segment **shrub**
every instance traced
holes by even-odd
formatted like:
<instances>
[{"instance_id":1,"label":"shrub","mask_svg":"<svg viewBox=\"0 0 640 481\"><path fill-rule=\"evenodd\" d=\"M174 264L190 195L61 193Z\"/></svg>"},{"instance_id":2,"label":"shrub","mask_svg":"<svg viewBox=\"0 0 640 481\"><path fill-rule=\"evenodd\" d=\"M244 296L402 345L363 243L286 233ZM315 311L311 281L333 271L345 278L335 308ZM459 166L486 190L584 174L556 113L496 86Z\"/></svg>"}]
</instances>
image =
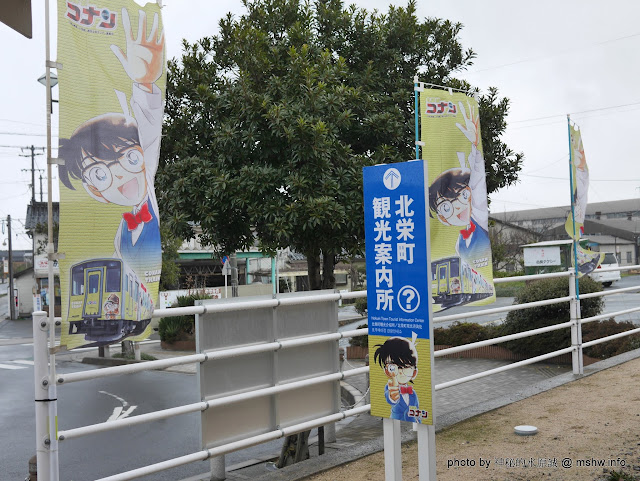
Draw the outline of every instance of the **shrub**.
<instances>
[{"instance_id":1,"label":"shrub","mask_svg":"<svg viewBox=\"0 0 640 481\"><path fill-rule=\"evenodd\" d=\"M367 298L357 298L355 302L355 309L359 314L363 316L367 314Z\"/></svg>"},{"instance_id":2,"label":"shrub","mask_svg":"<svg viewBox=\"0 0 640 481\"><path fill-rule=\"evenodd\" d=\"M175 316L171 317L167 317L159 319L158 332L160 337L163 342L168 342L170 343L187 339L189 332L191 323L185 318L188 316Z\"/></svg>"},{"instance_id":3,"label":"shrub","mask_svg":"<svg viewBox=\"0 0 640 481\"><path fill-rule=\"evenodd\" d=\"M628 351L640 348L640 334L635 334L595 345L584 349L584 354L594 358L603 359L621 354ZM637 328L631 321L617 322L612 318L604 321L586 323L582 327L582 334L583 342L586 342L615 334Z\"/></svg>"},{"instance_id":4,"label":"shrub","mask_svg":"<svg viewBox=\"0 0 640 481\"><path fill-rule=\"evenodd\" d=\"M505 321L502 326L502 335L517 333L570 321L570 302L564 302L558 304L554 304L509 312ZM505 347L517 353L534 356L543 354L571 346L570 328L559 330L505 343ZM520 290L514 303L519 304L569 296L569 279L565 277L535 281L531 282ZM603 309L604 300L600 297L581 300L581 314L583 318L599 315ZM602 285L585 276L580 279L579 287L582 294L602 291Z\"/></svg>"},{"instance_id":5,"label":"shrub","mask_svg":"<svg viewBox=\"0 0 640 481\"><path fill-rule=\"evenodd\" d=\"M352 346L359 346L363 347L368 348L368 336L357 336L359 337L354 337L350 338L349 343ZM361 329L369 327L367 326L369 325L365 323L358 326L357 329Z\"/></svg>"},{"instance_id":6,"label":"shrub","mask_svg":"<svg viewBox=\"0 0 640 481\"><path fill-rule=\"evenodd\" d=\"M193 339L195 332L195 316L172 316L159 319L158 332L162 341L171 343L173 342ZM199 292L185 296L179 296L176 301L172 305L172 307L185 307L194 306L196 300L205 299L210 299L211 296L204 293Z\"/></svg>"},{"instance_id":7,"label":"shrub","mask_svg":"<svg viewBox=\"0 0 640 481\"><path fill-rule=\"evenodd\" d=\"M483 325L467 322L463 323L459 322L455 322L447 328L439 327L434 329L434 344L440 345L457 346L499 337L500 333L500 326Z\"/></svg>"}]
</instances>

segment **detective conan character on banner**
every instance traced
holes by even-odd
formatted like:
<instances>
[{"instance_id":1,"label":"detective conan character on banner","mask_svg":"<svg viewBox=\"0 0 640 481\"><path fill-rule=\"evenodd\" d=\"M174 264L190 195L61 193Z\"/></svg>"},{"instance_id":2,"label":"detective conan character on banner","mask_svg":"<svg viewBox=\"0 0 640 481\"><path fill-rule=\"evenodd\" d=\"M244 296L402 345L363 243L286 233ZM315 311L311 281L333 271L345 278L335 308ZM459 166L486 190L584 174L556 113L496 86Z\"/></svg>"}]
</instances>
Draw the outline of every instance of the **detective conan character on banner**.
<instances>
[{"instance_id":1,"label":"detective conan character on banner","mask_svg":"<svg viewBox=\"0 0 640 481\"><path fill-rule=\"evenodd\" d=\"M429 207L431 220L432 271L434 312L458 305L470 303L477 305L492 303L495 299L492 274L491 249L488 230L488 216L486 178L480 131L478 106L476 101L461 94L449 94L436 90L428 90L421 93L423 142L425 140L424 157L429 163L430 186L429 191Z\"/></svg>"},{"instance_id":2,"label":"detective conan character on banner","mask_svg":"<svg viewBox=\"0 0 640 481\"><path fill-rule=\"evenodd\" d=\"M584 222L587 206L589 179L589 172L580 131L575 126L569 124L570 147L571 189L572 211L569 215L565 224L565 229L571 238L577 241L584 235ZM578 265L578 276L580 277L593 271L599 266L604 257L604 253L592 251L583 247L578 243L576 247L576 254ZM572 265L575 265L575 259L572 255Z\"/></svg>"},{"instance_id":3,"label":"detective conan character on banner","mask_svg":"<svg viewBox=\"0 0 640 481\"><path fill-rule=\"evenodd\" d=\"M413 380L418 376L418 353L416 346L417 334L413 332L411 340L400 337L390 337L382 344L375 345L374 363L383 368L388 379L385 389L385 398L391 409L390 418L404 421L421 423L418 397L413 387Z\"/></svg>"},{"instance_id":4,"label":"detective conan character on banner","mask_svg":"<svg viewBox=\"0 0 640 481\"><path fill-rule=\"evenodd\" d=\"M87 38L83 43L100 50L96 64L101 70L86 73L88 83L79 89L89 96L104 99L112 96L108 105L114 105L114 98L121 111L107 111L81 121L67 138L61 133L59 156L65 163L60 167L61 191L61 216L67 207L68 224L61 222L61 229L75 222L78 228L78 215L84 216L93 210L100 225L93 231L84 224L79 233L92 237L94 248L80 253L78 243L61 235L61 251L79 253L69 261L68 302L65 318L69 327L63 330L63 341L70 347L110 344L126 338L134 340L145 339L150 333L150 319L156 302L161 264L161 251L158 208L154 190L154 177L158 166L163 109L163 93L158 83L164 83L164 34L159 27L159 12L153 13L153 25L148 28L146 12L139 9L137 31L132 28L129 10L122 7L120 21L117 14L103 7L100 18L110 18L111 42L123 37L123 43L106 45L90 27L82 30ZM128 80L131 111L124 90L127 86L120 77L96 79L96 74L107 71L105 55L115 59ZM69 7L61 22L61 31L69 33L69 25L83 24L94 18L79 17L77 9ZM94 112L93 105L80 105L78 111L66 112L64 130L69 130L70 117L77 119L87 112ZM82 7L81 14L90 16L92 7ZM101 24L92 24L102 34ZM60 82L62 96L63 81L61 77ZM79 192L84 192L84 198L79 197Z\"/></svg>"}]
</instances>

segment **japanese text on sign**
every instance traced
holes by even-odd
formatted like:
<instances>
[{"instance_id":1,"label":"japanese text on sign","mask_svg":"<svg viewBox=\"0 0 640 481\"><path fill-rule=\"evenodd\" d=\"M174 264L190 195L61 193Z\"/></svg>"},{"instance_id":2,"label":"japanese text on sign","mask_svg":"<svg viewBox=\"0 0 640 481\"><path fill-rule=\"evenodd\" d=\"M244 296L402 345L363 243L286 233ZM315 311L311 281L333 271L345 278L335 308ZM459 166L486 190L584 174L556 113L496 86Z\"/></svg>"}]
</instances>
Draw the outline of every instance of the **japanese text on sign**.
<instances>
[{"instance_id":1,"label":"japanese text on sign","mask_svg":"<svg viewBox=\"0 0 640 481\"><path fill-rule=\"evenodd\" d=\"M399 195L399 198L383 197L375 197L372 202L373 216L375 221L374 228L374 234L376 303L377 310L388 311L393 311L393 304L395 296L393 277L394 256L397 263L413 264L413 252L416 244L411 242L414 238L413 232L415 227L412 217L414 213L410 205L415 201L407 195ZM392 209L392 200L395 207Z\"/></svg>"}]
</instances>

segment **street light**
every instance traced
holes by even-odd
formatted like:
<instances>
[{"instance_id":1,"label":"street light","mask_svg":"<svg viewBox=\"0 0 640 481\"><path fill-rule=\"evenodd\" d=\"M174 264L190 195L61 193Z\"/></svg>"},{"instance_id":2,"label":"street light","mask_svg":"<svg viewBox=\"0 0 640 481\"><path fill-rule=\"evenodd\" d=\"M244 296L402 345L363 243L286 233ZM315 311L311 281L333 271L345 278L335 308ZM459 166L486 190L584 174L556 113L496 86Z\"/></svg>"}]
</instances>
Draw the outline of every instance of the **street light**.
<instances>
[{"instance_id":1,"label":"street light","mask_svg":"<svg viewBox=\"0 0 640 481\"><path fill-rule=\"evenodd\" d=\"M50 72L50 87L51 89L58 84L58 79L57 75L53 72ZM37 81L46 87L47 84L46 79L46 73L37 79ZM53 108L52 103L58 103L58 100L56 100L51 97L50 112L53 113Z\"/></svg>"}]
</instances>

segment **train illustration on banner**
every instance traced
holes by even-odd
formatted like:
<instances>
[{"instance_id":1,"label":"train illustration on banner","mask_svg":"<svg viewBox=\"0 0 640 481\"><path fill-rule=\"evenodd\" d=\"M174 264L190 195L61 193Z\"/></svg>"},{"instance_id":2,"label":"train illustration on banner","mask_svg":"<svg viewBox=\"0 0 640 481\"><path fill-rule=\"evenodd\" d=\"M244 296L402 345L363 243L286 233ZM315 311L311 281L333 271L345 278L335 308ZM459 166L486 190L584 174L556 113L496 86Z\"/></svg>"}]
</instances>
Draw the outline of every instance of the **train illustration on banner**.
<instances>
[{"instance_id":1,"label":"train illustration on banner","mask_svg":"<svg viewBox=\"0 0 640 481\"><path fill-rule=\"evenodd\" d=\"M494 292L493 285L459 256L451 256L432 261L431 267L432 275L432 294L434 304L439 304L443 310L459 305L484 299L492 296Z\"/></svg>"},{"instance_id":2,"label":"train illustration on banner","mask_svg":"<svg viewBox=\"0 0 640 481\"><path fill-rule=\"evenodd\" d=\"M122 260L117 258L100 258L87 260L73 265L70 270L70 289L68 317L70 335L84 334L85 340L94 342L93 346L118 342L127 337L141 334L150 323L154 305L148 289Z\"/></svg>"}]
</instances>

